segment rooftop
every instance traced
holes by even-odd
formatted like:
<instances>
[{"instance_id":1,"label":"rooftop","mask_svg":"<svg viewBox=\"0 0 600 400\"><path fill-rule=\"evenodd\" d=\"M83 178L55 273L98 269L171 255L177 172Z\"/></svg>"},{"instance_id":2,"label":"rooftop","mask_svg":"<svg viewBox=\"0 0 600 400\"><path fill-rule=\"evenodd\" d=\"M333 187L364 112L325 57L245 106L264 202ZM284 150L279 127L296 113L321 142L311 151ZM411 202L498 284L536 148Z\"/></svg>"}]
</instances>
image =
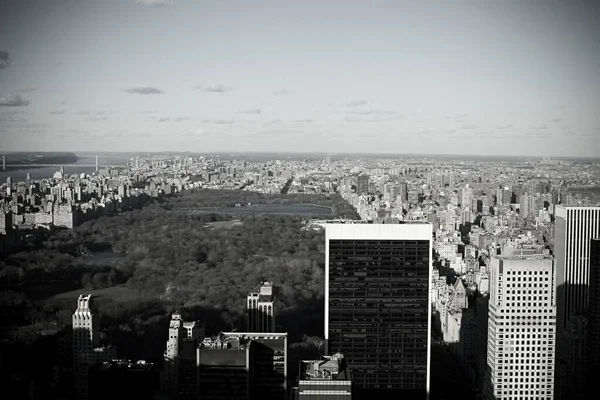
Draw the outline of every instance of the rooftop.
<instances>
[{"instance_id":1,"label":"rooftop","mask_svg":"<svg viewBox=\"0 0 600 400\"><path fill-rule=\"evenodd\" d=\"M532 254L528 252L519 253L518 251L513 253L504 255L492 255L492 257L503 260L537 260L554 259L553 255L545 254Z\"/></svg>"},{"instance_id":2,"label":"rooftop","mask_svg":"<svg viewBox=\"0 0 600 400\"><path fill-rule=\"evenodd\" d=\"M346 367L343 355L339 353L337 353L332 356L325 356L320 360L305 360L301 361L299 380L350 380L350 377Z\"/></svg>"},{"instance_id":3,"label":"rooftop","mask_svg":"<svg viewBox=\"0 0 600 400\"><path fill-rule=\"evenodd\" d=\"M104 362L98 367L98 371L102 372L117 371L146 372L151 370L154 366L154 364L143 360L141 360L134 362L130 360L124 360L116 359L108 362Z\"/></svg>"}]
</instances>

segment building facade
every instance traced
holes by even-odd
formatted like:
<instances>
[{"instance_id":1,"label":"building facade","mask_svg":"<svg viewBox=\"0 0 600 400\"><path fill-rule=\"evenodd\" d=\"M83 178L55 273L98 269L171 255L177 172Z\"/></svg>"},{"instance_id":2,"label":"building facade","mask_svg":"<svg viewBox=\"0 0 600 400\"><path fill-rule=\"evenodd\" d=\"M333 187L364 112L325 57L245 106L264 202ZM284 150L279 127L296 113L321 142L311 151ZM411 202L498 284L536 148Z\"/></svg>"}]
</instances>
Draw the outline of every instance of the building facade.
<instances>
[{"instance_id":1,"label":"building facade","mask_svg":"<svg viewBox=\"0 0 600 400\"><path fill-rule=\"evenodd\" d=\"M78 306L72 317L73 335L72 334L73 346L73 366L74 394L76 399L88 400L88 394L89 384L88 373L90 368L95 364L99 362L109 361L116 357L116 352L113 346L101 347L100 342L99 321L98 316L93 316L93 301L91 295L80 295L78 299Z\"/></svg>"},{"instance_id":2,"label":"building facade","mask_svg":"<svg viewBox=\"0 0 600 400\"><path fill-rule=\"evenodd\" d=\"M301 361L300 365L298 385L294 398L296 400L352 400L352 383L346 360L342 354L337 353L331 356L326 356L319 360L306 360Z\"/></svg>"},{"instance_id":3,"label":"building facade","mask_svg":"<svg viewBox=\"0 0 600 400\"><path fill-rule=\"evenodd\" d=\"M275 332L274 299L273 286L271 282L264 282L257 288L248 294L247 298L248 320L248 332Z\"/></svg>"},{"instance_id":4,"label":"building facade","mask_svg":"<svg viewBox=\"0 0 600 400\"><path fill-rule=\"evenodd\" d=\"M548 256L540 255L492 256L490 264L490 294L488 308L487 373L487 383L486 398L491 400L523 398L554 399L554 378L556 326L556 304L554 260Z\"/></svg>"},{"instance_id":5,"label":"building facade","mask_svg":"<svg viewBox=\"0 0 600 400\"><path fill-rule=\"evenodd\" d=\"M600 238L596 238L591 240L589 298L588 316L587 337L587 349L586 353L587 359L587 376L590 389L595 383L589 378L600 376Z\"/></svg>"},{"instance_id":6,"label":"building facade","mask_svg":"<svg viewBox=\"0 0 600 400\"><path fill-rule=\"evenodd\" d=\"M329 355L340 351L348 360L353 381L358 392L365 398L397 398L400 394L406 398L426 398L429 388L430 361L431 301L429 294L429 283L431 279L431 248L432 226L426 223L398 224L373 224L347 223L326 225L326 257L325 326L326 351Z\"/></svg>"},{"instance_id":7,"label":"building facade","mask_svg":"<svg viewBox=\"0 0 600 400\"><path fill-rule=\"evenodd\" d=\"M556 387L555 397L560 400L579 397L583 395L582 389L584 385L581 362L574 362L573 354L585 350L586 323L584 315L588 308L590 272L591 239L600 237L600 207L558 205L555 209L555 246L557 301L557 318Z\"/></svg>"}]
</instances>

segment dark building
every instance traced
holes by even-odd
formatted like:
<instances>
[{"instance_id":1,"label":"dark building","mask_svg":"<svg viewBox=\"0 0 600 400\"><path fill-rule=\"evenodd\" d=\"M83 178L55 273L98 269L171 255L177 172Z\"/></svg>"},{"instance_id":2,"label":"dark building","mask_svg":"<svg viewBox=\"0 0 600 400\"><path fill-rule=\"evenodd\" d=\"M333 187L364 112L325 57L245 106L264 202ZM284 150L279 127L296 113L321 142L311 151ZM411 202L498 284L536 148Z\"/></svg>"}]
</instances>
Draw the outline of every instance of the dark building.
<instances>
[{"instance_id":1,"label":"dark building","mask_svg":"<svg viewBox=\"0 0 600 400\"><path fill-rule=\"evenodd\" d=\"M352 384L349 370L345 358L339 353L329 357L327 355L320 360L301 361L299 370L298 387L294 389L294 400L352 400Z\"/></svg>"},{"instance_id":2,"label":"dark building","mask_svg":"<svg viewBox=\"0 0 600 400\"><path fill-rule=\"evenodd\" d=\"M285 399L286 391L287 367L287 333L244 333L232 332L230 333L221 333L216 337L204 339L197 350L198 380L198 391L200 400L220 400Z\"/></svg>"},{"instance_id":3,"label":"dark building","mask_svg":"<svg viewBox=\"0 0 600 400\"><path fill-rule=\"evenodd\" d=\"M431 247L432 225L424 223L396 224L355 224L326 224L326 281L325 304L325 334L327 354L342 352L348 361L355 390L362 398L385 399L389 398L426 399L429 391L431 314L429 288L431 265Z\"/></svg>"},{"instance_id":4,"label":"dark building","mask_svg":"<svg viewBox=\"0 0 600 400\"><path fill-rule=\"evenodd\" d=\"M361 194L368 194L369 192L369 188L370 180L369 175L364 174L366 175L362 175L358 176L357 182L356 193Z\"/></svg>"},{"instance_id":5,"label":"dark building","mask_svg":"<svg viewBox=\"0 0 600 400\"><path fill-rule=\"evenodd\" d=\"M587 366L588 370L587 379L590 389L595 386L594 377L600 377L600 238L591 239L590 264L589 299L587 337Z\"/></svg>"},{"instance_id":6,"label":"dark building","mask_svg":"<svg viewBox=\"0 0 600 400\"><path fill-rule=\"evenodd\" d=\"M99 363L93 366L89 372L89 400L155 400L158 388L158 374L154 364L143 361L139 361L134 363L126 360L114 360L110 362Z\"/></svg>"}]
</instances>

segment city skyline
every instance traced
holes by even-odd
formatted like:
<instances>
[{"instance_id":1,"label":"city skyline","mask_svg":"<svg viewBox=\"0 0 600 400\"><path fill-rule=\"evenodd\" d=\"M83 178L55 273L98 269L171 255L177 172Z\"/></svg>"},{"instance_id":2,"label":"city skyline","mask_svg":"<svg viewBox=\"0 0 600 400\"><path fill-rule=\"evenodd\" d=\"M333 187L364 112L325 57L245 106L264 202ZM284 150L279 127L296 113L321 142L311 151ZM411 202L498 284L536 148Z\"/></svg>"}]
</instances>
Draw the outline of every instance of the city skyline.
<instances>
[{"instance_id":1,"label":"city skyline","mask_svg":"<svg viewBox=\"0 0 600 400\"><path fill-rule=\"evenodd\" d=\"M550 3L412 2L370 1L295 2L284 5L270 2L155 0L90 2L1 1L0 6L0 115L0 132L3 150L96 150L225 152L262 151L405 153L552 156L594 156L598 153L600 89L598 74L597 30L592 27L600 9L592 2Z\"/></svg>"}]
</instances>

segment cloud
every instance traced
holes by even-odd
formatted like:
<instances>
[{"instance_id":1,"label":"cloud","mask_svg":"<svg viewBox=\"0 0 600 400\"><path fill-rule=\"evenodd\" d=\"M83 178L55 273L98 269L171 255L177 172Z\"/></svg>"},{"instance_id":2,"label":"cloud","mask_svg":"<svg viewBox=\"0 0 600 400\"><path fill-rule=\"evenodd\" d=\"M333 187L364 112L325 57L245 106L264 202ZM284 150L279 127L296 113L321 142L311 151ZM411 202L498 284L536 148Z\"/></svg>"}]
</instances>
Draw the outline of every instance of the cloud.
<instances>
[{"instance_id":1,"label":"cloud","mask_svg":"<svg viewBox=\"0 0 600 400\"><path fill-rule=\"evenodd\" d=\"M108 120L108 117L104 116L94 116L86 118L87 121L101 121Z\"/></svg>"},{"instance_id":2,"label":"cloud","mask_svg":"<svg viewBox=\"0 0 600 400\"><path fill-rule=\"evenodd\" d=\"M477 126L472 124L463 124L460 128L464 130L472 130L477 128Z\"/></svg>"},{"instance_id":3,"label":"cloud","mask_svg":"<svg viewBox=\"0 0 600 400\"><path fill-rule=\"evenodd\" d=\"M347 111L348 114L359 115L394 115L398 113L396 111L386 110L372 109L368 109L370 110L351 110Z\"/></svg>"},{"instance_id":4,"label":"cloud","mask_svg":"<svg viewBox=\"0 0 600 400\"><path fill-rule=\"evenodd\" d=\"M174 0L136 0L135 3L139 5L148 6L170 6L174 4Z\"/></svg>"},{"instance_id":5,"label":"cloud","mask_svg":"<svg viewBox=\"0 0 600 400\"><path fill-rule=\"evenodd\" d=\"M22 93L33 92L37 90L37 88L33 87L25 87L27 88L20 89L18 92Z\"/></svg>"},{"instance_id":6,"label":"cloud","mask_svg":"<svg viewBox=\"0 0 600 400\"><path fill-rule=\"evenodd\" d=\"M75 114L82 115L88 115L92 113L90 111L82 110L83 111L79 111Z\"/></svg>"},{"instance_id":7,"label":"cloud","mask_svg":"<svg viewBox=\"0 0 600 400\"><path fill-rule=\"evenodd\" d=\"M259 109L252 109L248 110L243 110L239 111L239 113L246 114L260 114L263 112Z\"/></svg>"},{"instance_id":8,"label":"cloud","mask_svg":"<svg viewBox=\"0 0 600 400\"><path fill-rule=\"evenodd\" d=\"M226 88L224 85L220 84L219 85L205 86L197 86L196 89L207 92L218 93L223 93L232 89Z\"/></svg>"},{"instance_id":9,"label":"cloud","mask_svg":"<svg viewBox=\"0 0 600 400\"><path fill-rule=\"evenodd\" d=\"M29 103L29 101L24 99L18 94L10 94L5 97L0 97L0 106L17 107L23 106L27 106Z\"/></svg>"},{"instance_id":10,"label":"cloud","mask_svg":"<svg viewBox=\"0 0 600 400\"><path fill-rule=\"evenodd\" d=\"M364 122L382 122L396 120L402 119L403 117L402 115L398 115L398 116L389 117L385 118L378 118L366 119L362 121Z\"/></svg>"},{"instance_id":11,"label":"cloud","mask_svg":"<svg viewBox=\"0 0 600 400\"><path fill-rule=\"evenodd\" d=\"M533 129L538 130L547 130L548 128L549 127L545 124L540 124L542 125L539 125L533 128Z\"/></svg>"},{"instance_id":12,"label":"cloud","mask_svg":"<svg viewBox=\"0 0 600 400\"><path fill-rule=\"evenodd\" d=\"M459 114L455 116L455 121L460 122L461 122L469 115L467 114Z\"/></svg>"},{"instance_id":13,"label":"cloud","mask_svg":"<svg viewBox=\"0 0 600 400\"><path fill-rule=\"evenodd\" d=\"M513 127L513 124L509 124L507 125L499 126L497 129L503 130L508 129Z\"/></svg>"},{"instance_id":14,"label":"cloud","mask_svg":"<svg viewBox=\"0 0 600 400\"><path fill-rule=\"evenodd\" d=\"M0 50L0 69L3 69L7 67L10 63L9 57L9 53L5 51Z\"/></svg>"},{"instance_id":15,"label":"cloud","mask_svg":"<svg viewBox=\"0 0 600 400\"><path fill-rule=\"evenodd\" d=\"M216 120L204 120L203 122L207 123L218 124L232 124L236 122L237 121L231 120L227 120L220 119Z\"/></svg>"},{"instance_id":16,"label":"cloud","mask_svg":"<svg viewBox=\"0 0 600 400\"><path fill-rule=\"evenodd\" d=\"M303 119L301 120L295 120L292 122L297 123L311 123L315 121L311 119Z\"/></svg>"},{"instance_id":17,"label":"cloud","mask_svg":"<svg viewBox=\"0 0 600 400\"><path fill-rule=\"evenodd\" d=\"M67 112L67 110L65 109L60 110L50 111L50 114L57 115L63 114Z\"/></svg>"},{"instance_id":18,"label":"cloud","mask_svg":"<svg viewBox=\"0 0 600 400\"><path fill-rule=\"evenodd\" d=\"M191 137L206 136L210 135L204 129L200 128L193 130L184 132L180 134L180 136Z\"/></svg>"},{"instance_id":19,"label":"cloud","mask_svg":"<svg viewBox=\"0 0 600 400\"><path fill-rule=\"evenodd\" d=\"M186 120L189 120L190 118L186 116L182 117L177 117L173 118L169 117L157 117L156 120L158 122L170 122L168 121L174 122L178 122Z\"/></svg>"},{"instance_id":20,"label":"cloud","mask_svg":"<svg viewBox=\"0 0 600 400\"><path fill-rule=\"evenodd\" d=\"M355 100L357 101L352 101L346 104L346 107L354 107L368 104L368 102L364 100Z\"/></svg>"},{"instance_id":21,"label":"cloud","mask_svg":"<svg viewBox=\"0 0 600 400\"><path fill-rule=\"evenodd\" d=\"M146 86L140 86L136 87L133 87L125 89L122 90L125 92L135 94L149 95L152 94L163 94L164 92L158 88Z\"/></svg>"},{"instance_id":22,"label":"cloud","mask_svg":"<svg viewBox=\"0 0 600 400\"><path fill-rule=\"evenodd\" d=\"M273 93L274 96L279 96L288 95L290 92L284 89L281 89Z\"/></svg>"},{"instance_id":23,"label":"cloud","mask_svg":"<svg viewBox=\"0 0 600 400\"><path fill-rule=\"evenodd\" d=\"M562 118L554 118L552 121L552 122L557 123L562 121Z\"/></svg>"},{"instance_id":24,"label":"cloud","mask_svg":"<svg viewBox=\"0 0 600 400\"><path fill-rule=\"evenodd\" d=\"M567 131L569 132L566 132L562 135L567 136L575 136L576 134L576 133L572 131Z\"/></svg>"}]
</instances>

